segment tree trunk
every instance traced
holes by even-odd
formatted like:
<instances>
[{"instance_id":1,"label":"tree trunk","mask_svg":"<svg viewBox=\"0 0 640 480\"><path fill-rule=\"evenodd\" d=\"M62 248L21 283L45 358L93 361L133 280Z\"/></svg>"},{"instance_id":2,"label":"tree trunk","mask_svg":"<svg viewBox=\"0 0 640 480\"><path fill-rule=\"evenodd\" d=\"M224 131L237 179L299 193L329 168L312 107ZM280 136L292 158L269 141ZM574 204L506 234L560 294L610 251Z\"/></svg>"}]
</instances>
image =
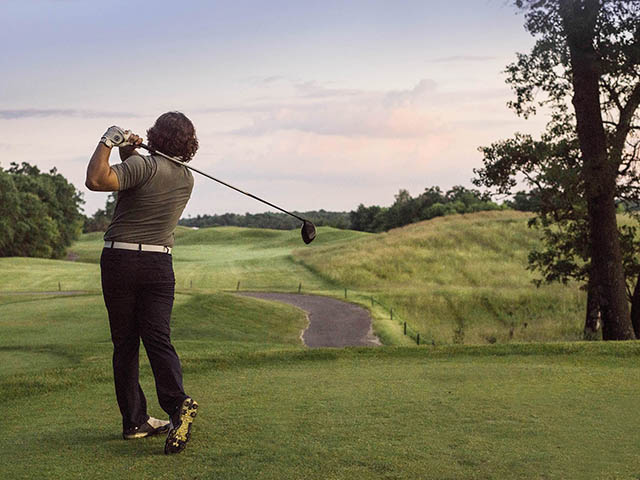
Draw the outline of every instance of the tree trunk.
<instances>
[{"instance_id":1,"label":"tree trunk","mask_svg":"<svg viewBox=\"0 0 640 480\"><path fill-rule=\"evenodd\" d=\"M595 290L596 283L590 275L587 288L587 302L585 324L583 334L583 339L589 341L598 340L601 324L600 308L597 301L597 294Z\"/></svg>"},{"instance_id":2,"label":"tree trunk","mask_svg":"<svg viewBox=\"0 0 640 480\"><path fill-rule=\"evenodd\" d=\"M632 324L635 334L636 338L640 338L640 276L636 282L631 302L631 320Z\"/></svg>"},{"instance_id":3,"label":"tree trunk","mask_svg":"<svg viewBox=\"0 0 640 480\"><path fill-rule=\"evenodd\" d=\"M602 196L588 201L591 236L591 254L596 283L596 298L605 321L602 328L603 340L625 340L635 338L631 323L622 262L614 203L601 200ZM609 203L611 208L607 208Z\"/></svg>"},{"instance_id":4,"label":"tree trunk","mask_svg":"<svg viewBox=\"0 0 640 480\"><path fill-rule=\"evenodd\" d=\"M576 113L577 133L584 164L583 171L589 220L592 272L594 278L596 298L605 321L602 328L604 340L624 340L636 338L631 325L617 224L615 198L616 181L619 165L608 157L606 136L602 120L599 86L600 66L594 46L595 25L600 7L600 0L560 0L560 11L570 51L574 95L572 102Z\"/></svg>"}]
</instances>

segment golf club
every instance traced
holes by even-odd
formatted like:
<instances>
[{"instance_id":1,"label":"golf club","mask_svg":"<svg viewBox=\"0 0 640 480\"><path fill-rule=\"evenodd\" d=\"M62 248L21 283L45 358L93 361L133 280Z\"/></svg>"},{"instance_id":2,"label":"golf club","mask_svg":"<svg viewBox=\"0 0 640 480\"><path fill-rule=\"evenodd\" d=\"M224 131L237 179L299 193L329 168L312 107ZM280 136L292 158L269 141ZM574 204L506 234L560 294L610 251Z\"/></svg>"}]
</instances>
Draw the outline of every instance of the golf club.
<instances>
[{"instance_id":1,"label":"golf club","mask_svg":"<svg viewBox=\"0 0 640 480\"><path fill-rule=\"evenodd\" d=\"M314 224L308 220L300 217L252 194L235 187L179 160L156 150L143 143L137 146L145 149L151 153L159 155L164 158L177 164L181 165L206 177L215 181L236 191L252 198L270 206L299 220L303 222L301 229L301 235L305 244L308 244L312 242L316 235L316 230Z\"/></svg>"}]
</instances>

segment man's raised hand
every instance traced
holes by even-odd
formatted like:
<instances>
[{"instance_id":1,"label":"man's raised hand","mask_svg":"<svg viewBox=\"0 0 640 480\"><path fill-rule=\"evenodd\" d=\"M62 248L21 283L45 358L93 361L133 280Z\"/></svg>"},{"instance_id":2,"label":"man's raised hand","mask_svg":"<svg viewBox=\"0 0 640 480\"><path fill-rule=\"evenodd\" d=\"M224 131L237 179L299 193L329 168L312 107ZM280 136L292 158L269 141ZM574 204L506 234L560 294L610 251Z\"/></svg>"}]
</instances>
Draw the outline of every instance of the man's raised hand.
<instances>
[{"instance_id":1,"label":"man's raised hand","mask_svg":"<svg viewBox=\"0 0 640 480\"><path fill-rule=\"evenodd\" d=\"M103 135L100 141L110 148L114 147L123 147L133 145L130 138L132 135L129 130L124 130L117 126L110 126L107 130ZM139 137L135 136L137 141Z\"/></svg>"}]
</instances>

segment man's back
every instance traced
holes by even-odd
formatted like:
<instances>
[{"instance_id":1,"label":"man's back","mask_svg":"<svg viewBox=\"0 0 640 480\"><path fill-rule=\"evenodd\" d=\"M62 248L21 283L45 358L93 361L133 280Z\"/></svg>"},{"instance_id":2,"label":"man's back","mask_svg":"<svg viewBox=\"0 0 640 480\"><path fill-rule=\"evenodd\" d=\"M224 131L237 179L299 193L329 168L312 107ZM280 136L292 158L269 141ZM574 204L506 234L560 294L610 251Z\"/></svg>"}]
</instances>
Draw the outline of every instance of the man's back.
<instances>
[{"instance_id":1,"label":"man's back","mask_svg":"<svg viewBox=\"0 0 640 480\"><path fill-rule=\"evenodd\" d=\"M144 157L137 155L133 155L120 164L112 166L120 183L120 188L113 218L104 236L104 240L167 246L173 246L174 240L173 232L182 213L190 197L193 186L193 176L189 170L157 156Z\"/></svg>"}]
</instances>

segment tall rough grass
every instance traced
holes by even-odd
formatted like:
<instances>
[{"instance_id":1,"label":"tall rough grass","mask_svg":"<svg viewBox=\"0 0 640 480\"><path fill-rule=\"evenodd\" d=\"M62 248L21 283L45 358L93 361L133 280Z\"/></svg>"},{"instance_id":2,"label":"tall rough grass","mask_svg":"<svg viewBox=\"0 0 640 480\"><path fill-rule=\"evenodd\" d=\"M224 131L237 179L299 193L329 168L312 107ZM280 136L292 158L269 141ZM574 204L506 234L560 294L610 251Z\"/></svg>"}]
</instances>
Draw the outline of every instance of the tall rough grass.
<instances>
[{"instance_id":1,"label":"tall rough grass","mask_svg":"<svg viewBox=\"0 0 640 480\"><path fill-rule=\"evenodd\" d=\"M554 285L537 288L533 285L534 273L527 271L527 253L540 242L537 232L527 227L528 214L511 211L496 211L443 217L393 230L387 233L354 239L338 247L329 245L307 250L296 250L294 257L332 283L371 294L393 308L398 317L406 321L419 332L424 340L436 343L490 343L516 341L548 341L575 340L581 338L583 315L584 293L575 285Z\"/></svg>"}]
</instances>

